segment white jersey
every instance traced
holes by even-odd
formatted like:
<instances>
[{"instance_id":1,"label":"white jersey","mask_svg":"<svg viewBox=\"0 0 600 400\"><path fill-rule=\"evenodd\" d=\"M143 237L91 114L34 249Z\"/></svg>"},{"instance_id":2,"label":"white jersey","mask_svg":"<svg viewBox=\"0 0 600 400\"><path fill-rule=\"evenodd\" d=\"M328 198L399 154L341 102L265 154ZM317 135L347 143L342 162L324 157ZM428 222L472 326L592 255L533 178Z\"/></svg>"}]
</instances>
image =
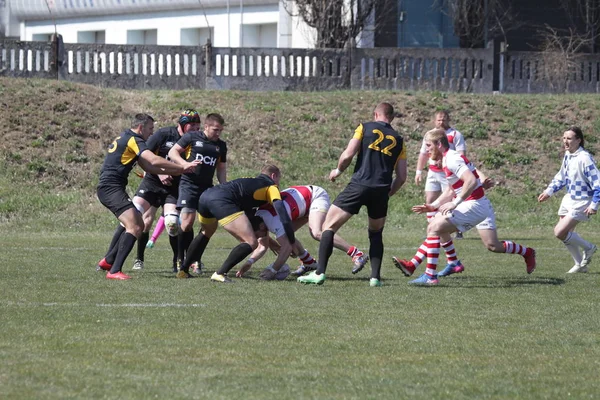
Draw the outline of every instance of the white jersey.
<instances>
[{"instance_id":1,"label":"white jersey","mask_svg":"<svg viewBox=\"0 0 600 400\"><path fill-rule=\"evenodd\" d=\"M318 212L327 213L330 205L330 200L326 191L322 188L318 186L309 185L307 186L293 186L281 191L281 197L289 217L293 221L306 217L312 212ZM285 233L280 219L270 203L259 208L255 215L262 219L269 231L275 234L277 238Z\"/></svg>"},{"instance_id":2,"label":"white jersey","mask_svg":"<svg viewBox=\"0 0 600 400\"><path fill-rule=\"evenodd\" d=\"M466 153L466 143L463 135L458 131L453 128L449 128L445 131L447 136L449 145L449 149ZM442 172L442 169L439 168L434 161L430 159L429 162L429 170L436 172ZM422 145L420 151L421 154L427 154L428 152L426 146L425 139L423 139Z\"/></svg>"},{"instance_id":3,"label":"white jersey","mask_svg":"<svg viewBox=\"0 0 600 400\"><path fill-rule=\"evenodd\" d=\"M591 154L581 147L573 153L566 151L561 168L545 191L546 194L550 196L565 187L572 200L585 200L590 202L593 209L597 211L600 201L600 173Z\"/></svg>"},{"instance_id":4,"label":"white jersey","mask_svg":"<svg viewBox=\"0 0 600 400\"><path fill-rule=\"evenodd\" d=\"M466 157L454 150L448 150L444 155L442 164L447 180L457 196L462 191L462 187L464 183L460 178L467 170L472 172L475 176L477 180L477 186L466 200L474 200L482 198L485 194L482 185L475 167Z\"/></svg>"}]
</instances>

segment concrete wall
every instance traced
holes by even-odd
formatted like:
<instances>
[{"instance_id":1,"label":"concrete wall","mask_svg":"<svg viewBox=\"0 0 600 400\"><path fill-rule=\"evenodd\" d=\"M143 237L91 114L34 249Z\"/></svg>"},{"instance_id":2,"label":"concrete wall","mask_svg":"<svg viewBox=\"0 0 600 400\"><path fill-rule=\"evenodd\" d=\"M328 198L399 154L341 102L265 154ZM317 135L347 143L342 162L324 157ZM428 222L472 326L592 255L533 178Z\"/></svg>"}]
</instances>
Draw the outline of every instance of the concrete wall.
<instances>
[{"instance_id":1,"label":"concrete wall","mask_svg":"<svg viewBox=\"0 0 600 400\"><path fill-rule=\"evenodd\" d=\"M111 87L131 89L198 89L271 91L294 90L308 91L319 90L432 90L456 92L490 93L494 91L494 71L502 71L501 90L507 93L535 93L600 92L600 56L582 55L571 61L563 71L552 63L562 59L557 55L534 53L507 52L495 62L493 46L487 49L404 49L398 48L376 49L313 49L243 48L200 46L116 45L63 43L59 40L51 42L25 42L0 39L0 76L51 78Z\"/></svg>"}]
</instances>

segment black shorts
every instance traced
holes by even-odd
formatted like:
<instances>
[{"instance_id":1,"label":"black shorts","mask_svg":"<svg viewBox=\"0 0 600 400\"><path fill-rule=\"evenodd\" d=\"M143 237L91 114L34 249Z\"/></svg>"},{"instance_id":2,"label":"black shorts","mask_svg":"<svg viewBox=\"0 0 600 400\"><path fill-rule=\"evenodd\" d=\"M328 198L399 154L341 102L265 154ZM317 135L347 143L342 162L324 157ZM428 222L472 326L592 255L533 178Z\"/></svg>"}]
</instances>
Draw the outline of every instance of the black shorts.
<instances>
[{"instance_id":1,"label":"black shorts","mask_svg":"<svg viewBox=\"0 0 600 400\"><path fill-rule=\"evenodd\" d=\"M131 199L123 187L110 185L99 185L97 188L97 196L101 203L113 213L118 218L122 213L131 208L135 208L135 207Z\"/></svg>"},{"instance_id":2,"label":"black shorts","mask_svg":"<svg viewBox=\"0 0 600 400\"><path fill-rule=\"evenodd\" d=\"M374 219L379 219L387 216L390 187L376 187L378 188L369 187L350 182L346 188L338 195L333 204L345 211L351 214L357 214L362 206L366 206L369 218Z\"/></svg>"},{"instance_id":3,"label":"black shorts","mask_svg":"<svg viewBox=\"0 0 600 400\"><path fill-rule=\"evenodd\" d=\"M161 184L160 185L146 179L143 179L135 195L144 199L152 206L157 208L163 206L166 204L177 204L177 200L179 189L177 185L173 186L165 186Z\"/></svg>"},{"instance_id":4,"label":"black shorts","mask_svg":"<svg viewBox=\"0 0 600 400\"><path fill-rule=\"evenodd\" d=\"M198 212L203 219L209 219L214 218L220 221L235 214L237 214L243 211L241 207L228 198L222 196L224 192L217 190L206 190L200 197Z\"/></svg>"},{"instance_id":5,"label":"black shorts","mask_svg":"<svg viewBox=\"0 0 600 400\"><path fill-rule=\"evenodd\" d=\"M199 211L199 202L200 196L209 188L205 187L200 187L196 185L188 183L185 181L181 181L179 187L179 192L177 202L177 209L189 208L194 209Z\"/></svg>"}]
</instances>

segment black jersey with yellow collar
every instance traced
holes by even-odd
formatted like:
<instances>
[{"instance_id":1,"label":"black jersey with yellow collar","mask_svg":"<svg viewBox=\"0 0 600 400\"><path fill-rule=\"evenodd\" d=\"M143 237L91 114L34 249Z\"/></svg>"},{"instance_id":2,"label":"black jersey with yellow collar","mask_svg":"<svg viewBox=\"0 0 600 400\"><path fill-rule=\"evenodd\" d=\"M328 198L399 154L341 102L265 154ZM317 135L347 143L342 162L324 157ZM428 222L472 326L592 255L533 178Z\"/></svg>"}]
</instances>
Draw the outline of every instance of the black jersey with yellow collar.
<instances>
[{"instance_id":1,"label":"black jersey with yellow collar","mask_svg":"<svg viewBox=\"0 0 600 400\"><path fill-rule=\"evenodd\" d=\"M406 159L406 153L402 136L395 131L389 123L378 121L361 124L356 128L353 138L361 141L361 147L358 154L353 175L351 181L358 184L371 187L381 187L390 186L392 181L393 175L397 162L401 159Z\"/></svg>"},{"instance_id":2,"label":"black jersey with yellow collar","mask_svg":"<svg viewBox=\"0 0 600 400\"><path fill-rule=\"evenodd\" d=\"M226 162L227 148L226 143L220 139L215 142L209 140L203 132L199 131L192 131L182 136L177 143L186 150L183 157L188 163L199 159L202 163L198 165L193 173L187 173L182 176L181 180L187 182L192 183L200 187L212 187L217 164Z\"/></svg>"},{"instance_id":3,"label":"black jersey with yellow collar","mask_svg":"<svg viewBox=\"0 0 600 400\"><path fill-rule=\"evenodd\" d=\"M142 152L148 149L146 143L143 138L131 130L126 130L111 143L108 147L108 153L102 166L99 182L100 185L116 185L124 187L128 184L128 176Z\"/></svg>"},{"instance_id":4,"label":"black jersey with yellow collar","mask_svg":"<svg viewBox=\"0 0 600 400\"><path fill-rule=\"evenodd\" d=\"M272 203L276 200L281 200L281 195L276 183L267 175L261 174L254 178L239 178L214 187L210 191L221 191L219 198L237 205L243 210L250 210L265 204Z\"/></svg>"}]
</instances>

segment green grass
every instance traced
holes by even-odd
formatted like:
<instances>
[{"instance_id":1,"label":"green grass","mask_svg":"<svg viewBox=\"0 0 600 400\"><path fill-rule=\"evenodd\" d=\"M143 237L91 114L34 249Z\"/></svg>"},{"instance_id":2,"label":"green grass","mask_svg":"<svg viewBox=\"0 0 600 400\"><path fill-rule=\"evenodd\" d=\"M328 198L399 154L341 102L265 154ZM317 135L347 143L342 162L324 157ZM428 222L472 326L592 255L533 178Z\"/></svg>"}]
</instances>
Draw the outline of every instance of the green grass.
<instances>
[{"instance_id":1,"label":"green grass","mask_svg":"<svg viewBox=\"0 0 600 400\"><path fill-rule=\"evenodd\" d=\"M223 399L368 398L453 398L537 399L554 398L594 398L600 389L597 377L600 323L597 317L598 262L593 262L591 274L565 275L572 263L562 244L551 236L550 226L525 230L501 230L501 235L538 248L538 269L528 277L521 256L486 253L474 231L455 244L467 270L463 274L443 279L437 288L414 288L389 261L390 255L411 256L422 239L422 230L388 227L385 232L386 255L382 288L368 288L368 273L350 274L349 258L337 251L332 257L327 280L323 287L302 286L291 279L281 282L259 282L256 277L269 258L253 269L252 277L227 285L210 283L208 274L186 281L176 280L168 270L170 254L165 236L147 253L145 270L133 273L131 282L110 282L93 269L110 239L110 231L25 234L13 231L0 235L0 337L0 397L8 399L37 398L219 398ZM221 230L210 244L204 259L210 274L224 259L235 242ZM368 244L364 230L350 227L341 233L364 249ZM598 243L597 223L585 224L582 234ZM302 231L299 237L314 254L318 246ZM131 268L133 254L125 268Z\"/></svg>"}]
</instances>

